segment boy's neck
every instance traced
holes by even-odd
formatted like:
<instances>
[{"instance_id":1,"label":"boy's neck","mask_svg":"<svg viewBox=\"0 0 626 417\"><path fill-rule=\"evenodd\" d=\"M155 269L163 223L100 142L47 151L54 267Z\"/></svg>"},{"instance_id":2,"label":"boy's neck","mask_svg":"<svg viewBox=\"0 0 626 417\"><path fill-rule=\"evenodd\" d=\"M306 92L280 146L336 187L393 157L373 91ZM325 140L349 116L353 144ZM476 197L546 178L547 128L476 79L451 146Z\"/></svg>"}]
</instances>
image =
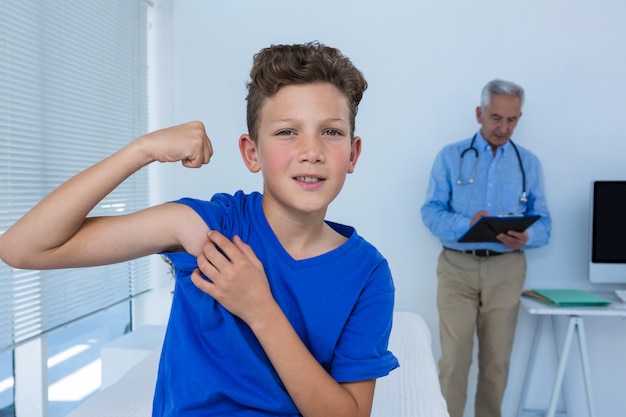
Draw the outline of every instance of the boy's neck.
<instances>
[{"instance_id":1,"label":"boy's neck","mask_svg":"<svg viewBox=\"0 0 626 417\"><path fill-rule=\"evenodd\" d=\"M290 216L283 213L278 213L274 211L264 211L266 218L275 235L283 247L294 259L299 260L315 257L331 251L342 245L348 239L338 233L325 223L324 218L325 213L302 216Z\"/></svg>"}]
</instances>

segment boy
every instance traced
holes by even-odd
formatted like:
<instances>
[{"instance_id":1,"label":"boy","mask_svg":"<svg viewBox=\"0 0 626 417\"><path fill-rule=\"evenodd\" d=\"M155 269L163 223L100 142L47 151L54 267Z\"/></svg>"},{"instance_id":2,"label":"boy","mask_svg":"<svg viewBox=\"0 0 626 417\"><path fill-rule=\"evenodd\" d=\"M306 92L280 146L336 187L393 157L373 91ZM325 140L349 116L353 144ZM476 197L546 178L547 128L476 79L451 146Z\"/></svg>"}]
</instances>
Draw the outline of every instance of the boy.
<instances>
[{"instance_id":1,"label":"boy","mask_svg":"<svg viewBox=\"0 0 626 417\"><path fill-rule=\"evenodd\" d=\"M116 153L64 183L30 211L0 238L0 258L15 267L37 269L88 266L119 262L161 252L172 262L177 277L169 324L163 346L152 416L369 416L376 378L386 375L399 364L387 347L393 307L394 288L387 261L351 227L325 221L328 204L339 194L348 173L352 173L361 151L361 139L354 135L356 112L367 83L360 72L338 50L316 43L298 45L277 45L262 50L255 56L247 98L248 133L239 138L239 149L249 171L263 173L263 193L216 194L210 202L186 198L122 216L86 218L92 208L127 177L152 162L182 162L185 167L199 167L209 162L213 150L202 123L191 122L141 136Z\"/></svg>"}]
</instances>

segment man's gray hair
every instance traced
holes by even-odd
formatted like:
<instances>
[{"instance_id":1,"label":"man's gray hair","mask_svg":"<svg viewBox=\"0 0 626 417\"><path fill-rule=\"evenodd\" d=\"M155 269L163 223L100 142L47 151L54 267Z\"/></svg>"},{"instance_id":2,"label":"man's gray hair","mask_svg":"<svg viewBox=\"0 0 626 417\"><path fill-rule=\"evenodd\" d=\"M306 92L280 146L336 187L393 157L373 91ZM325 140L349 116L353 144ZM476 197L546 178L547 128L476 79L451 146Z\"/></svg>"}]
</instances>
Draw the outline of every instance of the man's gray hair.
<instances>
[{"instance_id":1,"label":"man's gray hair","mask_svg":"<svg viewBox=\"0 0 626 417\"><path fill-rule=\"evenodd\" d=\"M481 108L486 108L490 104L490 100L491 94L502 94L506 95L519 97L521 102L522 107L524 103L524 89L520 86L512 82L498 79L494 79L485 85L482 90L481 97Z\"/></svg>"}]
</instances>

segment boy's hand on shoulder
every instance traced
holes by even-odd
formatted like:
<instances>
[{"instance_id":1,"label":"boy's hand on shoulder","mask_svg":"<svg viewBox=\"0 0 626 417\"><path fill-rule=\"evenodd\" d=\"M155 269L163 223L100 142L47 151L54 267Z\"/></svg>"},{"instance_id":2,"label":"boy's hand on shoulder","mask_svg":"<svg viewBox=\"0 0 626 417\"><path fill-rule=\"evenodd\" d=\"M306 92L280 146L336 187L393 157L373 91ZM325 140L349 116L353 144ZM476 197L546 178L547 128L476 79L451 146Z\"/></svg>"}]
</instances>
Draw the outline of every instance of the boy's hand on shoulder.
<instances>
[{"instance_id":1,"label":"boy's hand on shoulder","mask_svg":"<svg viewBox=\"0 0 626 417\"><path fill-rule=\"evenodd\" d=\"M198 121L194 121L155 131L139 137L136 142L145 153L150 162L156 161L161 162L176 162L181 161L185 167L196 168L208 163L213 153L212 145L209 138L206 133L203 123Z\"/></svg>"},{"instance_id":2,"label":"boy's hand on shoulder","mask_svg":"<svg viewBox=\"0 0 626 417\"><path fill-rule=\"evenodd\" d=\"M192 281L199 289L215 298L223 307L249 324L254 320L262 317L264 309L268 307L272 308L276 306L263 266L251 248L236 235L231 241L217 231L209 231L208 235L209 241L203 246L202 251L197 258L198 267L191 276ZM202 272L209 280L201 276Z\"/></svg>"}]
</instances>

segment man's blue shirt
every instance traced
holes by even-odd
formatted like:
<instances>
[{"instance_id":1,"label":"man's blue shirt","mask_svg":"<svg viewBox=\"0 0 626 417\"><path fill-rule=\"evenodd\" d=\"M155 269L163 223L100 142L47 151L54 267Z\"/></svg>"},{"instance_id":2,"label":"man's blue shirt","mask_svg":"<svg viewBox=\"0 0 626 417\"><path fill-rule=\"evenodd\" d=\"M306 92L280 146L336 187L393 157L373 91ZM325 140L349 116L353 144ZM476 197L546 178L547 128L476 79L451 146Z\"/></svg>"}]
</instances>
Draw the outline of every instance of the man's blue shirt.
<instances>
[{"instance_id":1,"label":"man's blue shirt","mask_svg":"<svg viewBox=\"0 0 626 417\"><path fill-rule=\"evenodd\" d=\"M438 154L433 165L425 202L421 209L422 219L431 232L440 240L443 246L458 250L479 249L488 249L501 252L512 251L502 243L459 243L458 239L469 229L472 218L477 211L485 210L492 215L517 214L537 214L542 217L527 230L529 237L527 244L523 249L542 246L548 243L551 227L551 219L548 209L544 191L543 173L539 159L530 151L517 144L525 174L527 201L523 203L520 199L523 189L523 178L519 160L510 141L497 149L496 156L493 156L492 148L478 131L474 144L479 158L471 149L461 158L462 152L470 147L471 138L445 146ZM473 182L467 184L471 177Z\"/></svg>"}]
</instances>

